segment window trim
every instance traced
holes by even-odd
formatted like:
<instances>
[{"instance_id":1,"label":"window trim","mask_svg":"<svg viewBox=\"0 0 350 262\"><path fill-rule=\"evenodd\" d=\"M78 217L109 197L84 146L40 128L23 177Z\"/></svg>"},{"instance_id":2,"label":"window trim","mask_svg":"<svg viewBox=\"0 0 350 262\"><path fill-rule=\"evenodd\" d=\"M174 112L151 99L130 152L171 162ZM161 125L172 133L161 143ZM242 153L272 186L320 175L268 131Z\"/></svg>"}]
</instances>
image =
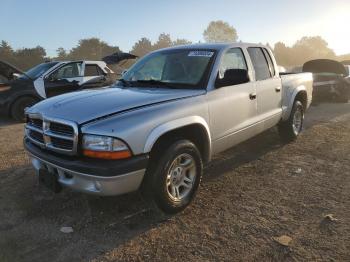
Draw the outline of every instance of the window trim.
<instances>
[{"instance_id":1,"label":"window trim","mask_svg":"<svg viewBox=\"0 0 350 262\"><path fill-rule=\"evenodd\" d=\"M276 70L271 56L266 48L262 48L263 50L264 55L266 60L267 60L269 68L271 78L274 78L276 75ZM271 70L273 70L273 74L272 72Z\"/></svg>"}]
</instances>

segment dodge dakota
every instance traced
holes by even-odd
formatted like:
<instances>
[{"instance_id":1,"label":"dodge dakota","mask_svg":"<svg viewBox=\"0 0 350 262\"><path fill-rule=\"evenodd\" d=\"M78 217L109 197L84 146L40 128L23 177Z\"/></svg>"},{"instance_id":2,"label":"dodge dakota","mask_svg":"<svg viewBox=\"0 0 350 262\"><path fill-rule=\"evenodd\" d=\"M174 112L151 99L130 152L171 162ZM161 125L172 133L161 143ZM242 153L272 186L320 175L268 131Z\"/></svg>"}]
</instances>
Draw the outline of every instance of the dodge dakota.
<instances>
[{"instance_id":1,"label":"dodge dakota","mask_svg":"<svg viewBox=\"0 0 350 262\"><path fill-rule=\"evenodd\" d=\"M99 90L88 90L61 95L43 101L33 106L26 111L24 146L30 156L40 182L58 193L63 186L82 192L99 195L117 195L139 190L148 198L155 202L160 209L168 213L176 213L188 206L195 195L200 183L204 166L217 154L272 127L277 126L282 139L287 142L295 140L303 129L304 113L312 101L312 86L313 82L311 73L290 74L280 74L273 53L264 45L240 43L222 43L218 44L201 44L173 47L152 52L136 62L111 89Z\"/></svg>"}]
</instances>

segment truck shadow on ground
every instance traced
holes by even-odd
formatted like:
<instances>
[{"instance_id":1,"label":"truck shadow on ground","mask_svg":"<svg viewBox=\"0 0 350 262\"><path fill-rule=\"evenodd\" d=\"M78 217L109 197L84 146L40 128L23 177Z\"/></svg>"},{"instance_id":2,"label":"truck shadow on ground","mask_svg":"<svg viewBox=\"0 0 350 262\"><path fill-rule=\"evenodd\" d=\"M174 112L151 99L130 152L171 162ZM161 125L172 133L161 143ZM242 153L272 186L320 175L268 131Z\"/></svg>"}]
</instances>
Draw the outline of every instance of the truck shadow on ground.
<instances>
[{"instance_id":1,"label":"truck shadow on ground","mask_svg":"<svg viewBox=\"0 0 350 262\"><path fill-rule=\"evenodd\" d=\"M227 172L231 171L240 166L253 161L258 160L264 155L269 152L277 150L284 146L285 144L281 142L276 127L266 131L261 134L226 151L217 155L214 158L205 169L205 173L203 178L204 182L208 180L216 179Z\"/></svg>"}]
</instances>

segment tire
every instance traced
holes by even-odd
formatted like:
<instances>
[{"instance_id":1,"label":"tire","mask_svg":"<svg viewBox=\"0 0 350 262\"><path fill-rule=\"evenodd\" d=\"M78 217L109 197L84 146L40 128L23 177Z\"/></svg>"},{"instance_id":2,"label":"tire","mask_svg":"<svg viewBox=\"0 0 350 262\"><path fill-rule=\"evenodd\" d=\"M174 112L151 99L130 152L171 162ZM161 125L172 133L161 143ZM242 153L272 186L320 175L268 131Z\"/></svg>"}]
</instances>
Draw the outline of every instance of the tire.
<instances>
[{"instance_id":1,"label":"tire","mask_svg":"<svg viewBox=\"0 0 350 262\"><path fill-rule=\"evenodd\" d=\"M297 137L298 137L302 130L304 121L304 108L302 103L298 100L296 100L293 105L293 107L290 115L288 119L288 120L281 122L278 127L279 134L283 142L290 142L295 141Z\"/></svg>"},{"instance_id":2,"label":"tire","mask_svg":"<svg viewBox=\"0 0 350 262\"><path fill-rule=\"evenodd\" d=\"M203 163L200 153L195 145L188 140L178 140L170 145L170 146L159 151L157 156L150 160L151 164L147 170L143 187L143 193L150 197L161 211L168 214L174 214L179 212L186 208L191 202L195 196L201 180L203 169Z\"/></svg>"},{"instance_id":3,"label":"tire","mask_svg":"<svg viewBox=\"0 0 350 262\"><path fill-rule=\"evenodd\" d=\"M26 96L28 97L21 97L19 98L12 104L11 109L11 117L17 121L22 122L26 121L25 120L25 117L24 112L25 108L30 107L36 103L38 102L38 100L32 97Z\"/></svg>"}]
</instances>

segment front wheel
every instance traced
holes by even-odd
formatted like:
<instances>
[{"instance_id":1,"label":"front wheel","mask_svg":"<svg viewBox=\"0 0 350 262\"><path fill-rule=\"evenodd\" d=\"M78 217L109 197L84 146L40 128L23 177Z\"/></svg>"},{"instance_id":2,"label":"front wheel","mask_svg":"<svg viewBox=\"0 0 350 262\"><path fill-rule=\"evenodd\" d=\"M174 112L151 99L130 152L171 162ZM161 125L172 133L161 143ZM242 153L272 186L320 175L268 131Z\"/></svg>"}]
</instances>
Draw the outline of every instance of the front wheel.
<instances>
[{"instance_id":1,"label":"front wheel","mask_svg":"<svg viewBox=\"0 0 350 262\"><path fill-rule=\"evenodd\" d=\"M177 213L183 210L190 204L194 197L201 181L203 165L200 153L194 144L187 140L179 140L166 149L161 152L161 156L150 161L154 161L153 166L148 169L146 175L149 182L146 189L151 195L155 203L163 212L171 214Z\"/></svg>"},{"instance_id":2,"label":"front wheel","mask_svg":"<svg viewBox=\"0 0 350 262\"><path fill-rule=\"evenodd\" d=\"M284 121L279 124L278 129L281 139L285 142L290 142L296 140L296 139L301 132L303 127L304 119L304 109L303 105L300 101L296 100L293 105L293 107L290 115L288 119L289 120Z\"/></svg>"},{"instance_id":3,"label":"front wheel","mask_svg":"<svg viewBox=\"0 0 350 262\"><path fill-rule=\"evenodd\" d=\"M38 102L38 100L32 97L27 96L25 97L21 97L16 100L13 104L11 108L11 114L12 118L16 120L16 121L23 122L25 121L25 116L24 112L27 107L31 107L32 106L36 103Z\"/></svg>"}]
</instances>

